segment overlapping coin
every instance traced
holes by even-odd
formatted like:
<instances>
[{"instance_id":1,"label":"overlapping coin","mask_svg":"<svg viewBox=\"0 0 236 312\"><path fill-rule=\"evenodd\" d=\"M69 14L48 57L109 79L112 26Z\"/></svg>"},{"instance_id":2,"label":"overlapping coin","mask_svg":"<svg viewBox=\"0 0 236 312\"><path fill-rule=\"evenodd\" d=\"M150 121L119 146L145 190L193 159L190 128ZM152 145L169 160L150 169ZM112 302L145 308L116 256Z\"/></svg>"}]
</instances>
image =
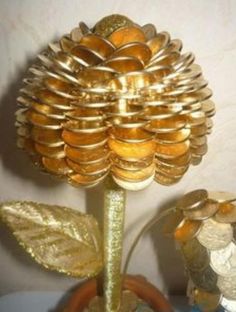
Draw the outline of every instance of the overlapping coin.
<instances>
[{"instance_id":1,"label":"overlapping coin","mask_svg":"<svg viewBox=\"0 0 236 312\"><path fill-rule=\"evenodd\" d=\"M229 312L236 312L236 243L235 239L236 235L236 198L235 194L220 192L208 192L202 189L190 192L183 196L178 202L176 206L176 210L165 225L164 232L173 235L178 243L186 266L186 269L192 284L191 290L188 295L191 297L191 302L198 305L201 311L209 312L217 311L220 307Z\"/></svg>"},{"instance_id":2,"label":"overlapping coin","mask_svg":"<svg viewBox=\"0 0 236 312\"><path fill-rule=\"evenodd\" d=\"M49 45L47 49L38 56L38 60L31 67L22 87L18 101L20 108L17 113L16 120L19 147L25 149L32 159L46 172L66 179L70 183L76 186L92 187L104 180L109 173L123 189L138 190L145 188L153 181L166 185L177 183L183 176L190 166L199 164L203 156L207 151L207 143L206 136L211 132L212 124L211 118L215 113L214 103L209 99L212 93L203 77L200 66L194 63L194 55L190 53L182 53L182 42L177 39L172 39L167 32L157 31L154 25L148 24L141 26L122 15L111 15L102 19L91 29L83 22L57 42Z\"/></svg>"}]
</instances>

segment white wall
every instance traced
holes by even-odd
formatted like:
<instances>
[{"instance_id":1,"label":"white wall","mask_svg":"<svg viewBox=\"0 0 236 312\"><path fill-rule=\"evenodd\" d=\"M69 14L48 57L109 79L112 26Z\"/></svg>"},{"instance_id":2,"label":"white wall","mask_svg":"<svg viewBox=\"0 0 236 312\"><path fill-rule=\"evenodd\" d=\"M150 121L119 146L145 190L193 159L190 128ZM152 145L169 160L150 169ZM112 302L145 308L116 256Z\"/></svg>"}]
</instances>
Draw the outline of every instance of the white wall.
<instances>
[{"instance_id":1,"label":"white wall","mask_svg":"<svg viewBox=\"0 0 236 312\"><path fill-rule=\"evenodd\" d=\"M125 245L125 252L136 233L146 221L182 193L199 187L214 190L236 191L236 86L236 0L141 0L129 1L105 0L101 1L91 0L39 0L0 0L0 171L0 201L15 199L33 200L70 206L85 212L86 206L89 211L101 212L101 190L91 191L77 190L65 184L58 183L39 173L30 165L26 155L16 149L14 123L15 100L20 83L27 66L41 49L49 42L69 31L82 20L91 25L107 14L116 13L124 14L141 24L151 22L155 24L158 30L167 30L175 37L181 38L184 43L184 49L194 51L197 57L197 62L202 65L206 77L210 82L210 86L214 91L214 98L217 108L217 114L214 119L215 125L213 134L209 138L209 152L200 165L189 170L182 182L175 186L165 187L155 184L141 192L128 194L127 217L127 227ZM76 283L75 279L68 278L56 273L47 272L31 260L17 245L5 228L0 226L0 292L4 293L24 289L65 290ZM161 235L159 225L142 240L130 266L130 272L143 274L164 291L183 291L186 282L180 257L174 249L173 243Z\"/></svg>"}]
</instances>

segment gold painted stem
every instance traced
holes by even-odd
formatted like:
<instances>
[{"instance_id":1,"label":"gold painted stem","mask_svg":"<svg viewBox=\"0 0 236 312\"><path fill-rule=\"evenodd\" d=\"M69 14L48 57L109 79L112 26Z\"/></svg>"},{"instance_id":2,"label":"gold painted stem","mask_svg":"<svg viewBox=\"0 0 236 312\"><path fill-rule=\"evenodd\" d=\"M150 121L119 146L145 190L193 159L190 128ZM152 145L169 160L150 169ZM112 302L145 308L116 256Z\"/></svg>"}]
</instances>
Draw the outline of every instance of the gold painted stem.
<instances>
[{"instance_id":1,"label":"gold painted stem","mask_svg":"<svg viewBox=\"0 0 236 312\"><path fill-rule=\"evenodd\" d=\"M126 193L125 190L116 185L110 177L106 182L104 197L104 267L104 295L105 303L104 312L115 312L119 311L120 304L121 298L122 278L121 274L122 252L123 242L124 226L125 204Z\"/></svg>"}]
</instances>

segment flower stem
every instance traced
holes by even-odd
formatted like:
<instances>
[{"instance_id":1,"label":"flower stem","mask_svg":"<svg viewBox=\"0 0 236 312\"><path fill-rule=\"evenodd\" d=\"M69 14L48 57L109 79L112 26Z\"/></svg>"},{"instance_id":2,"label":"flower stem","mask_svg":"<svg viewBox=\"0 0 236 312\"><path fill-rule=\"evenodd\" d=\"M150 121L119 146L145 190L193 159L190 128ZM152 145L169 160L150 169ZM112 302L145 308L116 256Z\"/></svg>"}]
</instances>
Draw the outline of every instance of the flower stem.
<instances>
[{"instance_id":1,"label":"flower stem","mask_svg":"<svg viewBox=\"0 0 236 312\"><path fill-rule=\"evenodd\" d=\"M115 312L119 311L120 303L121 299L122 279L121 272L122 252L123 242L124 226L125 204L126 193L125 190L116 185L110 177L106 181L104 196L104 268L104 295L105 303L104 312Z\"/></svg>"}]
</instances>

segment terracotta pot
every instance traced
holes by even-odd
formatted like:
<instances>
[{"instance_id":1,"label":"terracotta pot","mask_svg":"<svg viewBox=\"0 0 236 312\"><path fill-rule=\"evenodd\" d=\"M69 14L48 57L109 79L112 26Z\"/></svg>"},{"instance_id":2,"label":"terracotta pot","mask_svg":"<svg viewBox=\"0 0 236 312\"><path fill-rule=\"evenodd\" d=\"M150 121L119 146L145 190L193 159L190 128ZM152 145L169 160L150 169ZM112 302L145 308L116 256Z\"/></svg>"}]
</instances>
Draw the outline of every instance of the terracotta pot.
<instances>
[{"instance_id":1,"label":"terracotta pot","mask_svg":"<svg viewBox=\"0 0 236 312\"><path fill-rule=\"evenodd\" d=\"M143 276L135 276L127 275L124 279L124 283L123 288L134 292L139 298L144 300L145 302L149 304L152 309L157 312L174 312L171 306L160 291L146 280ZM87 282L80 287L74 292L69 300L64 312L82 312L84 308L88 306L88 304L93 297L97 295L97 289L96 280L92 279Z\"/></svg>"}]
</instances>

